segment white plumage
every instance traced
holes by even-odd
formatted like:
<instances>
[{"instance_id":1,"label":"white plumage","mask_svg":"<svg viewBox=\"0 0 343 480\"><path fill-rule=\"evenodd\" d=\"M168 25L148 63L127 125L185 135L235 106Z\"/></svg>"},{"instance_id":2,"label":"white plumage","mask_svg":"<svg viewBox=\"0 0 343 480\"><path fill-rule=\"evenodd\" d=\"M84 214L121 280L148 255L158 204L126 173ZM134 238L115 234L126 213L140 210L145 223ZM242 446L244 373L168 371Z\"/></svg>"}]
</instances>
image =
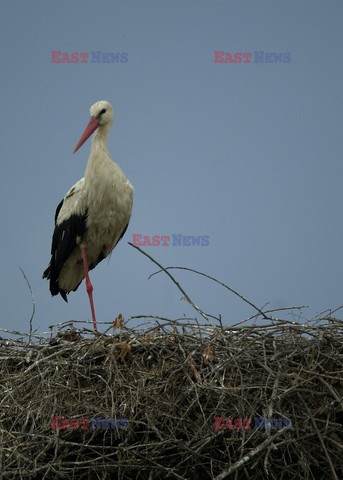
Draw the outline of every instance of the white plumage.
<instances>
[{"instance_id":1,"label":"white plumage","mask_svg":"<svg viewBox=\"0 0 343 480\"><path fill-rule=\"evenodd\" d=\"M91 119L73 152L77 150L95 130L92 142L91 150L84 177L77 182L68 192L57 208L55 218L55 228L52 241L51 258L49 266L43 274L43 278L48 278L50 282L50 290L53 295L61 294L63 298L67 300L66 294L77 289L80 283L87 274L87 268L92 269L111 252L125 232L131 216L133 197L133 187L119 166L111 160L107 146L107 140L113 119L113 109L108 101L99 101L90 108ZM87 266L84 264L82 248L86 251Z\"/></svg>"}]
</instances>

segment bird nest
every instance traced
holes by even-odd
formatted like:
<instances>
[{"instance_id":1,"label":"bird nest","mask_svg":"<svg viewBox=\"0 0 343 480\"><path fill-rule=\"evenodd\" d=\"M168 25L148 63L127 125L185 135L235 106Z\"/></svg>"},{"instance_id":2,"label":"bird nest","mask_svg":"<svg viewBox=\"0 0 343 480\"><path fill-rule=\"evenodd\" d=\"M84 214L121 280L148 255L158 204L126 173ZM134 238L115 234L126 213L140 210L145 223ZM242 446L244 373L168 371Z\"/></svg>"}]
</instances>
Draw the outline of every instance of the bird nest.
<instances>
[{"instance_id":1,"label":"bird nest","mask_svg":"<svg viewBox=\"0 0 343 480\"><path fill-rule=\"evenodd\" d=\"M12 339L0 339L1 374L0 387L0 479L7 479L172 479L308 479L343 478L342 456L343 452L343 347L342 322L329 317L317 322L298 324L267 317L260 326L210 327L193 322L156 319L151 327L130 329L119 317L112 330L94 336L86 329L60 328L48 339L31 334L28 341L12 334Z\"/></svg>"}]
</instances>

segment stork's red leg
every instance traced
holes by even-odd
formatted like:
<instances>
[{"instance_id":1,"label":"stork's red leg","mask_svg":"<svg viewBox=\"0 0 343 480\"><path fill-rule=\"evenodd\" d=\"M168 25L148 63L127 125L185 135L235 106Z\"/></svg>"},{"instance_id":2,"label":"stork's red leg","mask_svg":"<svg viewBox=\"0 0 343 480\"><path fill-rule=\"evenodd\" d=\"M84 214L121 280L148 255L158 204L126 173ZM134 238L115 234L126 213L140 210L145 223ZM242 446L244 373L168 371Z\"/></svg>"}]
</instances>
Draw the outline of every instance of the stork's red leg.
<instances>
[{"instance_id":1,"label":"stork's red leg","mask_svg":"<svg viewBox=\"0 0 343 480\"><path fill-rule=\"evenodd\" d=\"M86 288L89 298L90 305L92 316L94 331L97 331L97 327L95 311L93 297L93 287L91 281L90 281L88 264L87 257L86 246L87 245L83 244L81 246L84 268L86 280Z\"/></svg>"}]
</instances>

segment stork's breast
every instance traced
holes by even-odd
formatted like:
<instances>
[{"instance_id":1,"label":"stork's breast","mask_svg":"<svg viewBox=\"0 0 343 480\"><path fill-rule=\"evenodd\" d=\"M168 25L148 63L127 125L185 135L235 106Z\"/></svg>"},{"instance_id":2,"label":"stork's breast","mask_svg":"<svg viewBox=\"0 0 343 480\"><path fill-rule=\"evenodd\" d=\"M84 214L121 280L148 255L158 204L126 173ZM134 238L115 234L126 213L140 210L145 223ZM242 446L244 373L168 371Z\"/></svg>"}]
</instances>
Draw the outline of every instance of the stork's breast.
<instances>
[{"instance_id":1,"label":"stork's breast","mask_svg":"<svg viewBox=\"0 0 343 480\"><path fill-rule=\"evenodd\" d=\"M118 238L130 219L132 207L132 186L127 181L123 182L115 182L112 180L106 188L94 193L93 199L88 210L87 228L88 230L89 240L99 245L105 244L112 249Z\"/></svg>"}]
</instances>

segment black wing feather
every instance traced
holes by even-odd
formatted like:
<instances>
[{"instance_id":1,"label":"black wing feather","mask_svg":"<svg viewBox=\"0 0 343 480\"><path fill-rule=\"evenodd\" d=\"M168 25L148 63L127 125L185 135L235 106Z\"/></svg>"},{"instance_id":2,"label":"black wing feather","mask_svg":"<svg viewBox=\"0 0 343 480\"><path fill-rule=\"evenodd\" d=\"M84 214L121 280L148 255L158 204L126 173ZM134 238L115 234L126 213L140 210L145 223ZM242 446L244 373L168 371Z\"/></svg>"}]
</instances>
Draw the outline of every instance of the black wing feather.
<instances>
[{"instance_id":1,"label":"black wing feather","mask_svg":"<svg viewBox=\"0 0 343 480\"><path fill-rule=\"evenodd\" d=\"M50 280L50 291L53 296L60 293L64 300L67 301L67 292L59 288L59 277L60 271L77 244L77 237L83 237L86 231L87 225L86 227L88 211L87 210L82 214L72 214L70 217L59 224L57 222L58 215L62 207L64 200L62 200L56 209L55 218L55 227L52 239L51 256L50 264L43 274L43 278L46 278Z\"/></svg>"},{"instance_id":2,"label":"black wing feather","mask_svg":"<svg viewBox=\"0 0 343 480\"><path fill-rule=\"evenodd\" d=\"M58 215L61 209L64 202L64 199L62 199L60 203L58 205L56 209L54 220L55 224L56 227Z\"/></svg>"}]
</instances>

